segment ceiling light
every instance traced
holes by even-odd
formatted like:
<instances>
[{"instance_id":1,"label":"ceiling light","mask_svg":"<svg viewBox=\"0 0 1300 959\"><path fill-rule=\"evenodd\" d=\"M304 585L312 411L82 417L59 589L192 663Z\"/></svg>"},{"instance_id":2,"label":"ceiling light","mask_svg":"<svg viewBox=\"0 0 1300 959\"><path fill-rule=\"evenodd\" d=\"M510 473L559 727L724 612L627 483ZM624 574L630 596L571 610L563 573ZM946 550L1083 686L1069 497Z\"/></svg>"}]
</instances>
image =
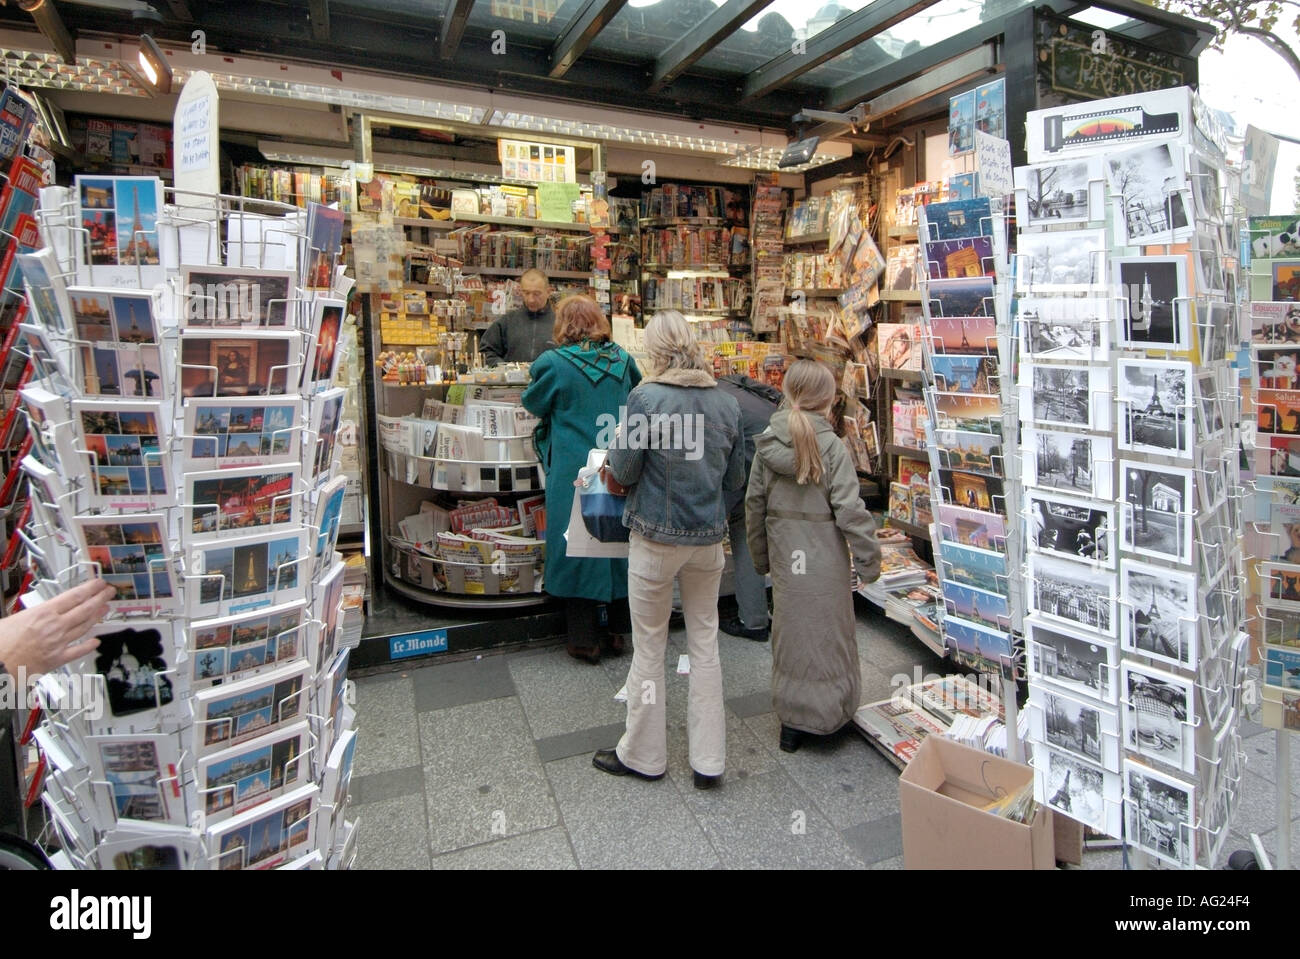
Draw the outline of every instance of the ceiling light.
<instances>
[{"instance_id":1,"label":"ceiling light","mask_svg":"<svg viewBox=\"0 0 1300 959\"><path fill-rule=\"evenodd\" d=\"M143 33L140 38L140 49L138 55L139 65L149 85L159 94L170 94L172 86L172 71L163 52L151 36Z\"/></svg>"}]
</instances>

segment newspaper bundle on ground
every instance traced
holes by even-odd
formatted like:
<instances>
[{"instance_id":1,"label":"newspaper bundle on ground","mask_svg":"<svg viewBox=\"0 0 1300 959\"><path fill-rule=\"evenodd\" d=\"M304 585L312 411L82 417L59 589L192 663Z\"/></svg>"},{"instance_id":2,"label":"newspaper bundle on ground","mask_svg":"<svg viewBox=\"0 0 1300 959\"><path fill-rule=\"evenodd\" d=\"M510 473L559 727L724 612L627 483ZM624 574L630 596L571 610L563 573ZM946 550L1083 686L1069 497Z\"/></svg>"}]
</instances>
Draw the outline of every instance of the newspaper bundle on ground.
<instances>
[{"instance_id":1,"label":"newspaper bundle on ground","mask_svg":"<svg viewBox=\"0 0 1300 959\"><path fill-rule=\"evenodd\" d=\"M948 735L954 726L965 736L968 724L990 722L982 727L984 734L980 743L967 739L960 740L981 748L1001 746L998 755L1005 755L1006 745L1002 706L999 700L962 674L928 680L899 691L891 699L864 705L855 712L854 722L863 733L901 766L910 761L927 735ZM996 732L1002 726L1001 736Z\"/></svg>"}]
</instances>

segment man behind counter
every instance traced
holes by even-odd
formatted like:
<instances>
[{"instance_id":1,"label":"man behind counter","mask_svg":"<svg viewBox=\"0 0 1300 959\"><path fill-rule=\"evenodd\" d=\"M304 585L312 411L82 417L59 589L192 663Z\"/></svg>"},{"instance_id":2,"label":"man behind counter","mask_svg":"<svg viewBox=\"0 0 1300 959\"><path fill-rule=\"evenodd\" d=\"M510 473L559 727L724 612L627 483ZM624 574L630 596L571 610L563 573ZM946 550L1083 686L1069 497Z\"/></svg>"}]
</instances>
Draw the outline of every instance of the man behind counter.
<instances>
[{"instance_id":1,"label":"man behind counter","mask_svg":"<svg viewBox=\"0 0 1300 959\"><path fill-rule=\"evenodd\" d=\"M520 283L524 307L509 312L495 320L484 333L480 341L480 349L487 364L492 367L505 362L532 362L543 352L555 345L552 340L555 316L549 301L551 292L548 279L540 269L530 269L521 276Z\"/></svg>"}]
</instances>

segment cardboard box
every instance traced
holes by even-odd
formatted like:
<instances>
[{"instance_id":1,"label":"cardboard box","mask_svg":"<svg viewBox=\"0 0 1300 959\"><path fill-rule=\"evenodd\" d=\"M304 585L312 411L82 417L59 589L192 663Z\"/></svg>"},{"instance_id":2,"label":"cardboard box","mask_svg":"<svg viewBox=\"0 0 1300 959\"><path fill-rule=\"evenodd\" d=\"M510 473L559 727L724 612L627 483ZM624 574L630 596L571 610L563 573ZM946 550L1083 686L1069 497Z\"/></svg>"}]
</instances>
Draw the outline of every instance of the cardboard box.
<instances>
[{"instance_id":1,"label":"cardboard box","mask_svg":"<svg viewBox=\"0 0 1300 959\"><path fill-rule=\"evenodd\" d=\"M1055 869L1053 818L1050 810L1040 806L1032 824L1019 824L985 811L982 807L1032 782L1032 768L932 735L926 738L900 778L900 799L905 869Z\"/></svg>"},{"instance_id":2,"label":"cardboard box","mask_svg":"<svg viewBox=\"0 0 1300 959\"><path fill-rule=\"evenodd\" d=\"M1058 863L1082 865L1084 835L1082 824L1066 816L1053 813L1055 857Z\"/></svg>"}]
</instances>

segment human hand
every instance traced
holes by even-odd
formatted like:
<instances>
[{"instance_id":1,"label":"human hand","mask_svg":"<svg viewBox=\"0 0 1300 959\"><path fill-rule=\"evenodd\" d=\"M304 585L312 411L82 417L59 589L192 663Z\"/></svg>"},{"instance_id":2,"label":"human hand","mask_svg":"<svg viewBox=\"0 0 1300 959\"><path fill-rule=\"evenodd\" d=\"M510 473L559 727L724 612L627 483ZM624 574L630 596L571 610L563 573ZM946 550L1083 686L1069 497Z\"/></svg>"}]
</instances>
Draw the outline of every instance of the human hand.
<instances>
[{"instance_id":1,"label":"human hand","mask_svg":"<svg viewBox=\"0 0 1300 959\"><path fill-rule=\"evenodd\" d=\"M97 579L80 585L34 607L0 619L0 661L8 672L17 677L22 668L30 679L87 655L100 645L96 638L82 640L93 627L103 620L109 609L108 602L115 592L112 586Z\"/></svg>"}]
</instances>

